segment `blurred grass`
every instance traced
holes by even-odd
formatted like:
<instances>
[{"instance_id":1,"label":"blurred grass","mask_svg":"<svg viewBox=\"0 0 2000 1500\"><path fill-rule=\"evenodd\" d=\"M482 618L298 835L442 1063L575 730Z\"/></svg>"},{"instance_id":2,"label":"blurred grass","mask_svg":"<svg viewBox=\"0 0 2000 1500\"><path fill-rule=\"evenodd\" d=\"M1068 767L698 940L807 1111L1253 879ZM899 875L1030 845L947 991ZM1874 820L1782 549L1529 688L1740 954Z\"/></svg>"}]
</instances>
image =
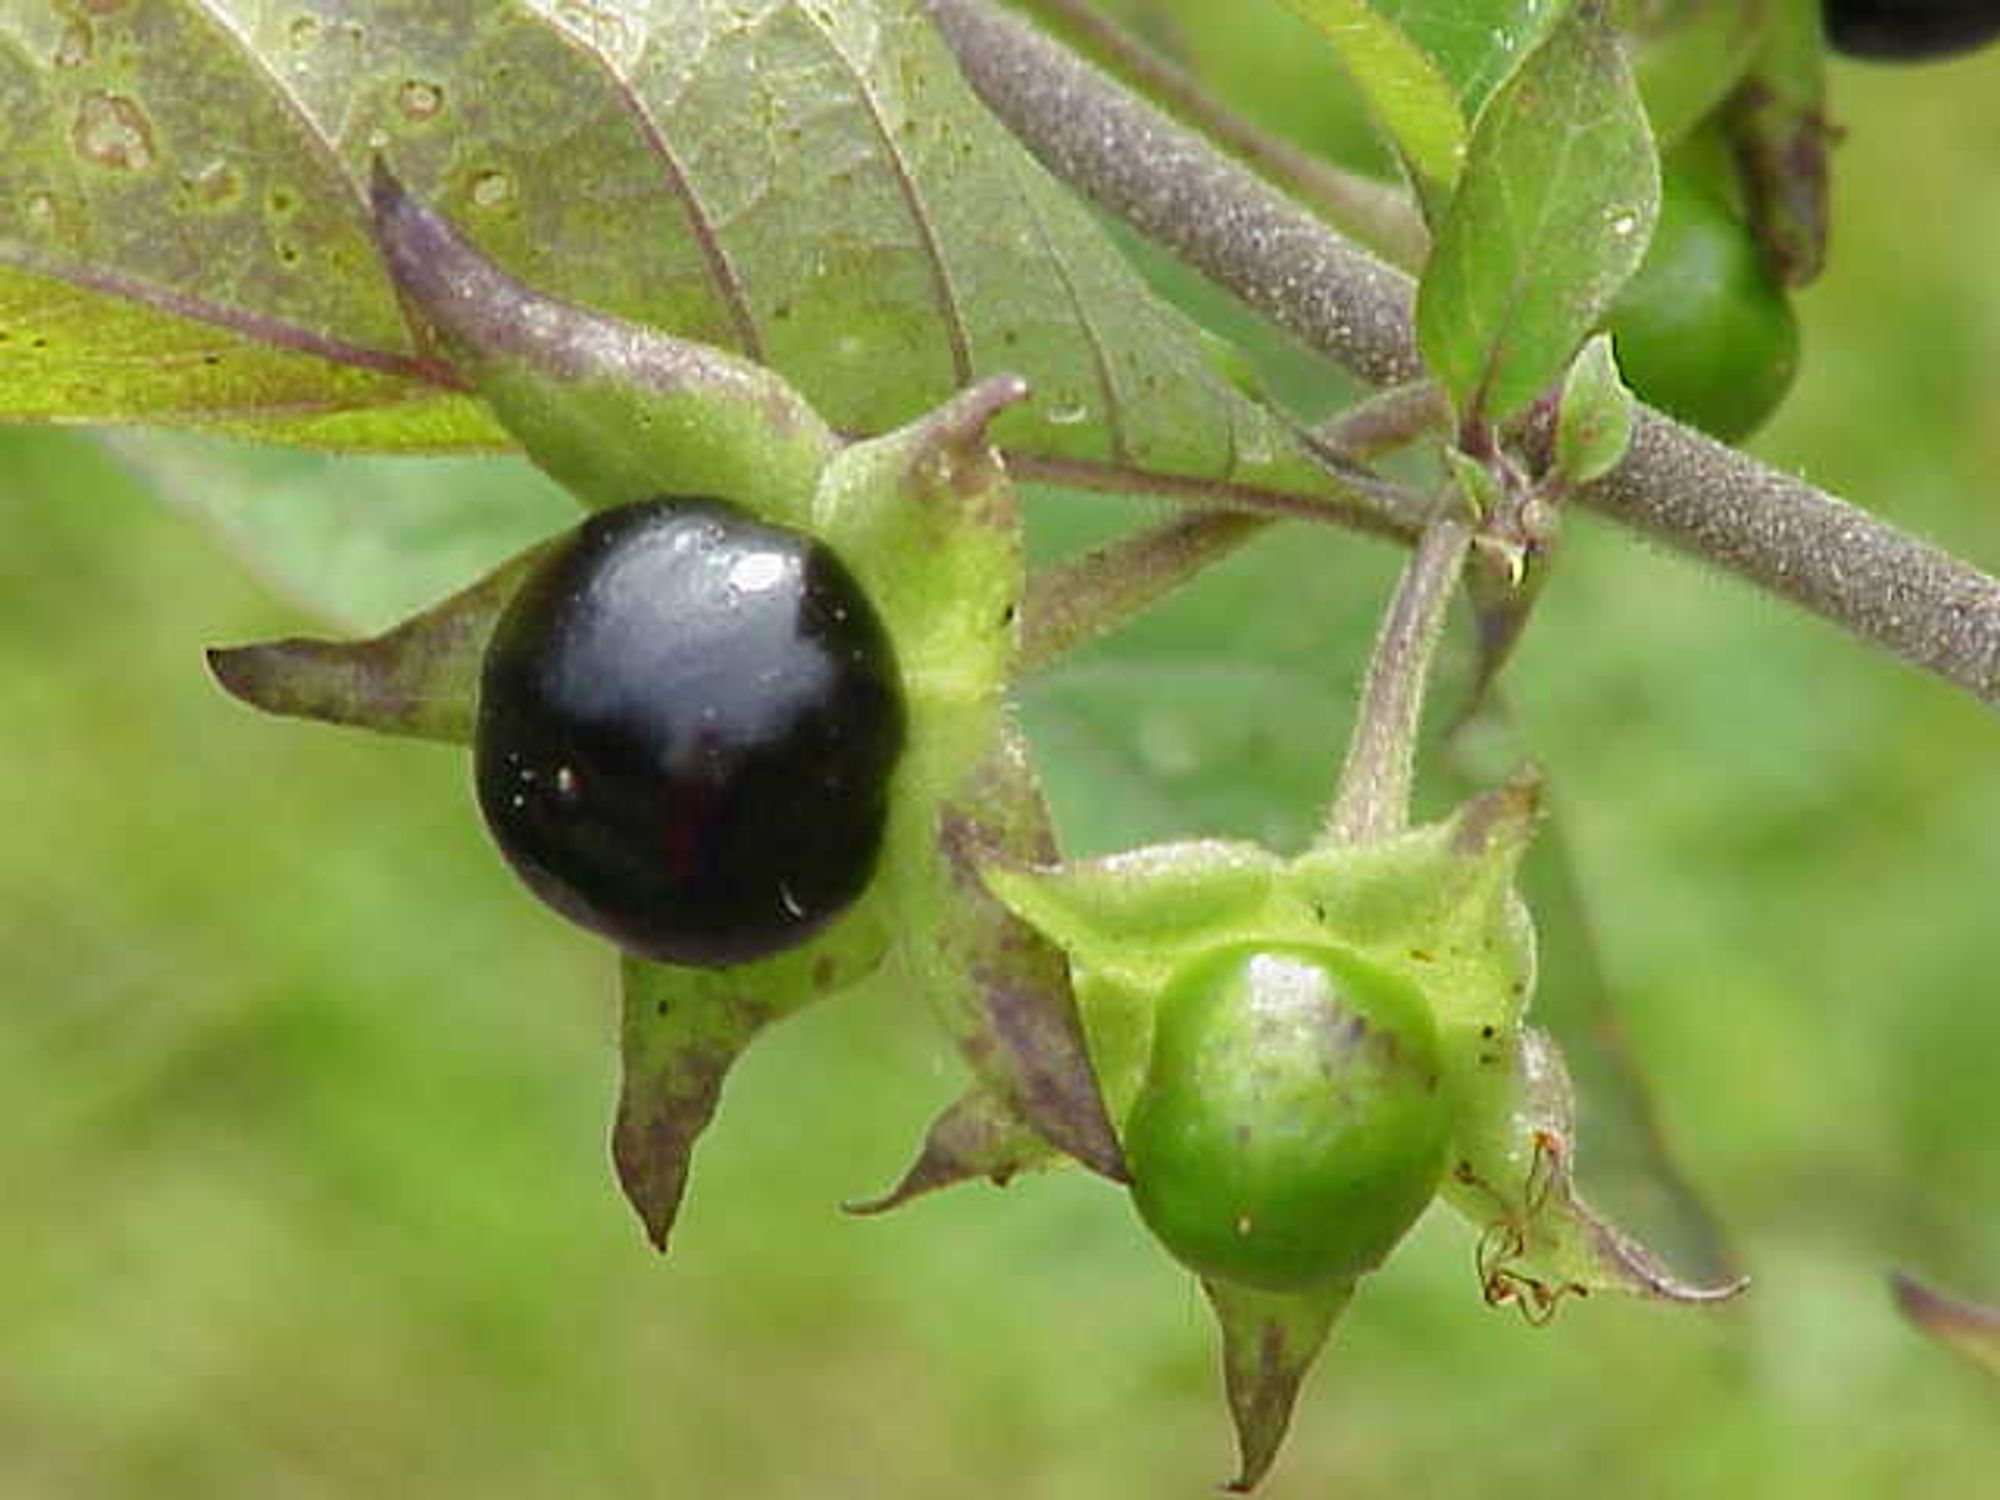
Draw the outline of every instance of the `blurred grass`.
<instances>
[{"instance_id":1,"label":"blurred grass","mask_svg":"<svg viewBox=\"0 0 2000 1500\"><path fill-rule=\"evenodd\" d=\"M792 1022L749 1059L706 1146L674 1256L653 1260L613 1189L602 1143L614 1073L609 964L542 916L485 850L454 754L256 720L207 683L200 647L299 628L212 545L75 434L0 432L0 1093L9 1110L0 1145L0 1497L759 1495L1110 1497L1198 1494L1228 1467L1205 1310L1111 1192L1073 1175L949 1194L881 1222L844 1221L832 1205L890 1180L957 1069L901 997L879 992ZM1757 1288L1722 1313L1579 1304L1539 1334L1478 1304L1465 1231L1434 1217L1363 1296L1308 1394L1270 1495L1972 1496L2000 1483L2000 1394L1895 1320L1880 1278L1893 1261L1968 1294L2000 1299L2000 993L1991 946L2000 887L2000 726L1990 713L1735 585L1581 523L1515 670L1515 692L1586 876L1622 1012L1690 1166L1737 1232ZM2000 54L1936 69L1840 71L1840 235L1828 281L1805 298L1806 376L1760 449L1988 564L2000 566ZM1393 560L1337 538L1277 538L1036 692L1028 709L1077 848L1200 829L1296 840L1321 795L1360 660L1354 643ZM1103 523L1096 503L1057 498L1036 517L1051 546ZM1219 81L1253 84L1258 26L1245 25Z\"/></svg>"}]
</instances>

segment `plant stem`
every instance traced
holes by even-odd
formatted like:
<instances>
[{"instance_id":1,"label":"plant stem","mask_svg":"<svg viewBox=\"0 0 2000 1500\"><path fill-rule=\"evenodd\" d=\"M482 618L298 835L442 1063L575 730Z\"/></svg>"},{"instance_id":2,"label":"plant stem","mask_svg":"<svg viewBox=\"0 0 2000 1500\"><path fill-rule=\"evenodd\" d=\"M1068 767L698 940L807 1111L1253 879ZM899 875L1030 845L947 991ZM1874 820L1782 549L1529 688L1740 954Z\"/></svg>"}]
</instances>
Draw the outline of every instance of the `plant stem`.
<instances>
[{"instance_id":1,"label":"plant stem","mask_svg":"<svg viewBox=\"0 0 2000 1500\"><path fill-rule=\"evenodd\" d=\"M1209 565L1240 548L1269 525L1270 517L1223 511L1193 511L1119 539L1068 562L1035 573L1024 606L1021 642L1016 659L1019 673L1029 674L1133 617Z\"/></svg>"},{"instance_id":2,"label":"plant stem","mask_svg":"<svg viewBox=\"0 0 2000 1500\"><path fill-rule=\"evenodd\" d=\"M1450 407L1435 382L1420 381L1392 387L1333 414L1304 433L1306 442L1318 452L1352 463L1366 463L1408 445L1430 432L1444 428L1451 418Z\"/></svg>"},{"instance_id":3,"label":"plant stem","mask_svg":"<svg viewBox=\"0 0 2000 1500\"><path fill-rule=\"evenodd\" d=\"M974 90L1049 169L1330 358L1376 385L1404 383L1420 374L1410 319L1414 290L1409 278L1369 256L1192 133L1176 125L1031 27L978 0L926 0ZM2000 581L1834 497L1648 410L1641 412L1632 450L1614 473L1576 493L1575 502L1645 532L1809 609L1992 704L2000 704Z\"/></svg>"},{"instance_id":4,"label":"plant stem","mask_svg":"<svg viewBox=\"0 0 2000 1500\"><path fill-rule=\"evenodd\" d=\"M1208 567L1240 549L1279 516L1274 511L1216 510L1189 511L1032 576L1025 605L1017 668L1024 676L1117 627ZM1433 382L1419 382L1382 391L1299 433L1302 440L1339 472L1352 478L1354 467L1402 447L1449 420L1449 409ZM1432 505L1398 487L1372 495L1384 515L1401 525L1384 533L1410 540L1421 534ZM1009 464L1025 477L1033 466L1014 456Z\"/></svg>"},{"instance_id":5,"label":"plant stem","mask_svg":"<svg viewBox=\"0 0 2000 1500\"><path fill-rule=\"evenodd\" d=\"M1421 497L1406 485L1358 472L1351 462L1328 458L1321 465L1353 498L1311 496L1190 476L1181 476L1113 464L1002 450L1011 474L1024 481L1098 492L1170 499L1183 505L1342 526L1355 531L1410 543L1422 528L1424 510Z\"/></svg>"},{"instance_id":6,"label":"plant stem","mask_svg":"<svg viewBox=\"0 0 2000 1500\"><path fill-rule=\"evenodd\" d=\"M1754 581L1768 591L1812 611L1967 690L1988 704L2000 704L2000 580L1854 506L1650 410L1640 410L1629 455L1610 475L1577 493L1577 502Z\"/></svg>"},{"instance_id":7,"label":"plant stem","mask_svg":"<svg viewBox=\"0 0 2000 1500\"><path fill-rule=\"evenodd\" d=\"M1198 130L1264 177L1393 263L1406 268L1420 266L1428 253L1429 234L1408 193L1397 186L1340 168L1264 131L1211 96L1194 76L1158 54L1084 0L1014 0L1018 8L1032 14L1116 78L1186 124Z\"/></svg>"},{"instance_id":8,"label":"plant stem","mask_svg":"<svg viewBox=\"0 0 2000 1500\"><path fill-rule=\"evenodd\" d=\"M1325 822L1324 838L1333 843L1365 843L1392 836L1408 827L1418 734L1433 661L1473 534L1456 487L1443 491L1435 514L1405 566L1374 646L1347 754Z\"/></svg>"}]
</instances>

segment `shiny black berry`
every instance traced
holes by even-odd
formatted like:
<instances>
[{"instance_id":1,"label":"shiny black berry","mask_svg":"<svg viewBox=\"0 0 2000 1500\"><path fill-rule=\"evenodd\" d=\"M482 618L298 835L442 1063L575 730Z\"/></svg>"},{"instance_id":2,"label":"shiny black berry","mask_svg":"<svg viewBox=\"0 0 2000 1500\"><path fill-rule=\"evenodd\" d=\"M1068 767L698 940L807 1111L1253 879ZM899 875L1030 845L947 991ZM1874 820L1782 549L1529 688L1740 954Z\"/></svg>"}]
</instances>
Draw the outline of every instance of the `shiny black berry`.
<instances>
[{"instance_id":1,"label":"shiny black berry","mask_svg":"<svg viewBox=\"0 0 2000 1500\"><path fill-rule=\"evenodd\" d=\"M487 823L508 861L546 903L632 953L675 964L721 967L764 957L805 941L862 894L877 864L906 718L891 639L855 578L828 548L805 534L760 523L732 505L709 499L657 499L593 515L529 576L499 621L485 659L475 743L476 792Z\"/></svg>"},{"instance_id":2,"label":"shiny black berry","mask_svg":"<svg viewBox=\"0 0 2000 1500\"><path fill-rule=\"evenodd\" d=\"M1978 48L2000 35L2000 0L1825 0L1824 15L1827 38L1837 50L1858 57L1885 59L1916 59L1945 56Z\"/></svg>"}]
</instances>

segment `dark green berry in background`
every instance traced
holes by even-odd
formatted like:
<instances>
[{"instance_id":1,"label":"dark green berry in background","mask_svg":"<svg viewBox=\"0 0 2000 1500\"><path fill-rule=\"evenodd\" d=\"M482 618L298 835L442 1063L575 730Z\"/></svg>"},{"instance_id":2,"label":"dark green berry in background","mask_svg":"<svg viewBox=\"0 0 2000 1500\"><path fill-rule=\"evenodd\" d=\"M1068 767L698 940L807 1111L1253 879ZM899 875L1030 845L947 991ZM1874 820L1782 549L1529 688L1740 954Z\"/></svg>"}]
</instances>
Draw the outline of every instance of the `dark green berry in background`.
<instances>
[{"instance_id":1,"label":"dark green berry in background","mask_svg":"<svg viewBox=\"0 0 2000 1500\"><path fill-rule=\"evenodd\" d=\"M1778 406L1793 383L1799 360L1799 328L1785 289L1768 270L1751 231L1709 176L1670 163L1663 181L1660 215L1646 258L1613 307L1607 321L1623 376L1639 398L1725 441L1737 441L1755 431Z\"/></svg>"}]
</instances>

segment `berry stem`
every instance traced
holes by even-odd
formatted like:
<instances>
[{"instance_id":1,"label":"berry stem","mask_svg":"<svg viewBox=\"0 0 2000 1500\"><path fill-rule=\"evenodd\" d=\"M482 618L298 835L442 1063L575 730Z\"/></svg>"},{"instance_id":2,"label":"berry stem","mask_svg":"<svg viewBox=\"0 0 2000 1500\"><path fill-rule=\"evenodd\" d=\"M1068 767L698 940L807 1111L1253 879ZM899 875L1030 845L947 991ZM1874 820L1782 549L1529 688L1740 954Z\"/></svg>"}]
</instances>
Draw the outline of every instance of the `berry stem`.
<instances>
[{"instance_id":1,"label":"berry stem","mask_svg":"<svg viewBox=\"0 0 2000 1500\"><path fill-rule=\"evenodd\" d=\"M1452 413L1442 391L1433 381L1419 380L1389 387L1333 414L1307 431L1306 440L1316 451L1350 463L1366 463L1401 449L1446 426Z\"/></svg>"},{"instance_id":2,"label":"berry stem","mask_svg":"<svg viewBox=\"0 0 2000 1500\"><path fill-rule=\"evenodd\" d=\"M1207 566L1236 551L1268 526L1271 518L1242 512L1195 510L1114 541L1074 559L1038 572L1030 580L1016 660L1017 671L1024 676L1106 633L1188 581Z\"/></svg>"},{"instance_id":3,"label":"berry stem","mask_svg":"<svg viewBox=\"0 0 2000 1500\"><path fill-rule=\"evenodd\" d=\"M1442 491L1434 514L1403 571L1377 637L1346 758L1324 826L1325 842L1357 845L1390 837L1408 827L1418 733L1432 664L1473 535L1456 485Z\"/></svg>"}]
</instances>

